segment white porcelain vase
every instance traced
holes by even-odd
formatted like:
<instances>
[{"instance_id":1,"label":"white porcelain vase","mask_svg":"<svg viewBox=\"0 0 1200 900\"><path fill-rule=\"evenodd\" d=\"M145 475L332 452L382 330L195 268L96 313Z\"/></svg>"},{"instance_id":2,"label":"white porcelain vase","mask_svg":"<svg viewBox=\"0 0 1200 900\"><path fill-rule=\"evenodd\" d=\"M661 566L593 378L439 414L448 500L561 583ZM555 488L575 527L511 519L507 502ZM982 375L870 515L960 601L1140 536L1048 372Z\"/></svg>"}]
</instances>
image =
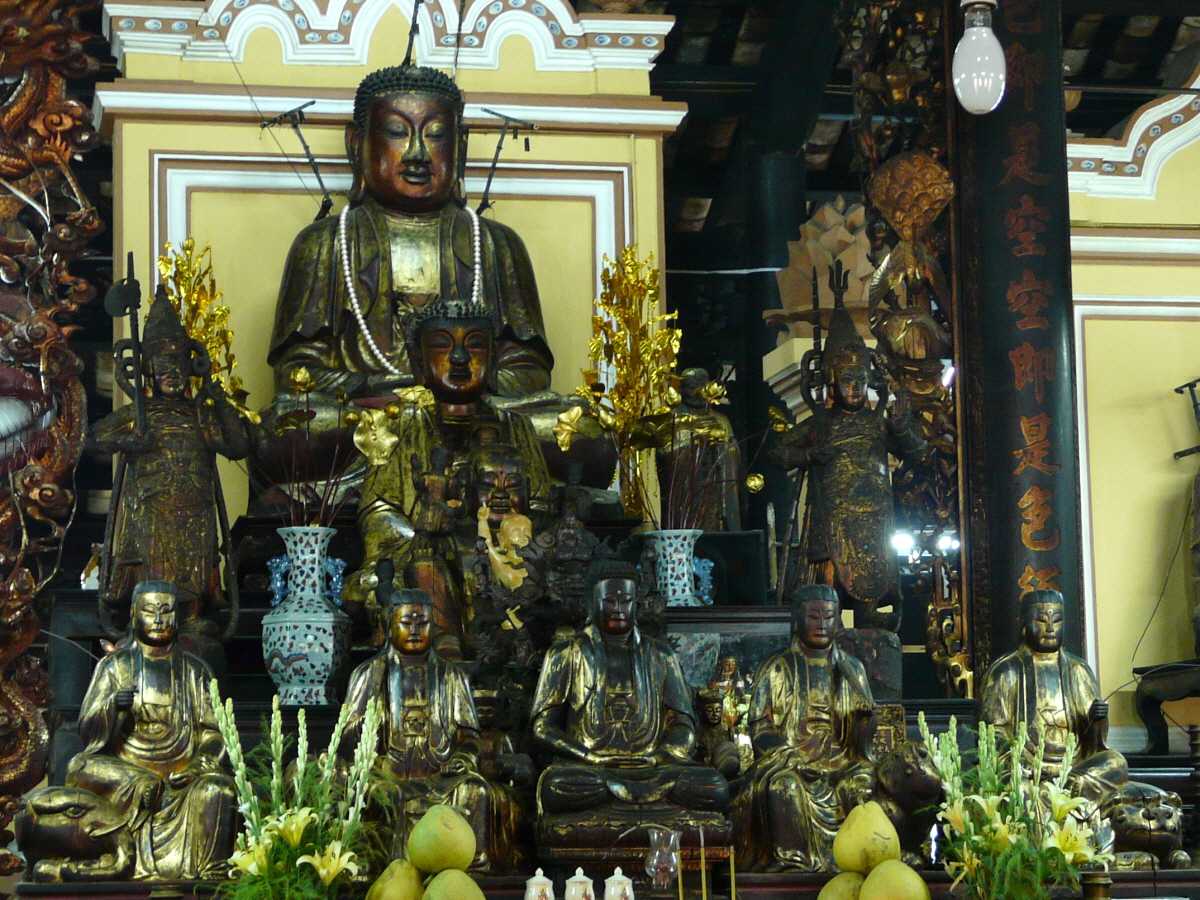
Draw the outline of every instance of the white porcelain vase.
<instances>
[{"instance_id":1,"label":"white porcelain vase","mask_svg":"<svg viewBox=\"0 0 1200 900\"><path fill-rule=\"evenodd\" d=\"M267 669L276 685L282 704L295 706L330 705L339 702L333 680L344 667L349 649L351 619L336 606L341 596L332 596L331 585L331 567L326 564L328 546L337 529L316 526L280 527L277 532L283 540L287 554L285 599L263 618L263 654Z\"/></svg>"}]
</instances>

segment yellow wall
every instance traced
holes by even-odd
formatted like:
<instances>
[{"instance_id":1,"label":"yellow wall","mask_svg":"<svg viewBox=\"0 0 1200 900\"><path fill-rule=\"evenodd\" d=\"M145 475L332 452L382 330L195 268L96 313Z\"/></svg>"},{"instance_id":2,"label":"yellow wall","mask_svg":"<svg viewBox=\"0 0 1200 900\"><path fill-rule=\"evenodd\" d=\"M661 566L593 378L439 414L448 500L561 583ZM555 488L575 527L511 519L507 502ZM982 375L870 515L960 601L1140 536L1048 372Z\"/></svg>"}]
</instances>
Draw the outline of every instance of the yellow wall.
<instances>
[{"instance_id":1,"label":"yellow wall","mask_svg":"<svg viewBox=\"0 0 1200 900\"><path fill-rule=\"evenodd\" d=\"M215 276L232 311L236 356L254 408L264 406L272 399L271 376L265 362L276 296L288 247L295 234L312 219L318 204L295 179L273 191L240 189L230 184L190 192L187 231L200 245L212 245ZM528 247L537 278L549 341L556 358L553 387L566 393L577 386L584 361L598 274L595 210L591 198L512 195L497 190L490 215L516 229ZM219 170L222 166L280 168L280 146L254 122L204 123L174 121L164 114L160 117L116 118L113 128L115 180L115 250L119 262L132 250L143 274L161 247L152 232L155 208L166 218L161 178L152 169L152 154L203 154L222 158L190 165ZM604 126L587 133L545 127L534 133L528 154L520 141L507 141L501 161L517 164L596 165L615 167L628 182L630 232L625 234L623 209L616 210L624 239L658 255L662 245L661 138L657 134ZM471 90L579 99L579 94L621 94L646 97L649 83L645 71L536 72L531 48L521 37L510 37L503 45L500 71L461 71L459 80L470 100ZM278 38L264 29L251 35L241 74L257 95L268 91L259 84L351 89L369 69L396 62L396 49L407 35L407 20L393 7L373 33L369 66L284 66ZM168 83L182 81L218 84L236 84L239 76L231 65L212 62L185 62L168 55L128 53L124 72L130 79ZM305 126L305 135L316 157L343 158L342 127L314 122ZM221 474L232 516L245 510L248 483L241 468L226 464ZM474 128L469 148L469 164L484 172L495 148L496 133ZM298 141L290 130L276 128L273 133L289 156L302 158ZM585 172L541 173L542 178L598 178ZM617 190L623 208L626 189L623 181ZM250 156L276 158L254 163L243 159ZM154 197L156 178L161 192L156 208ZM328 165L322 171L344 171L343 167ZM344 201L336 197L335 214Z\"/></svg>"},{"instance_id":2,"label":"yellow wall","mask_svg":"<svg viewBox=\"0 0 1200 900\"><path fill-rule=\"evenodd\" d=\"M1194 260L1169 260L1145 256L1104 260L1077 258L1072 269L1074 295L1083 319L1077 349L1084 361L1087 464L1098 659L1102 694L1117 690L1111 701L1115 725L1136 725L1131 667L1187 658L1193 656L1188 551L1190 531L1167 579L1167 566L1179 542L1192 481L1200 467L1197 456L1176 462L1171 454L1200 441L1187 399L1171 392L1173 387L1200 375L1200 268ZM1194 143L1169 159L1160 176L1155 199L1117 199L1071 194L1072 225L1090 235L1200 237L1200 196L1194 173L1200 165L1200 143ZM1134 660L1134 650L1153 612L1154 617ZM1108 307L1096 298L1122 304L1120 310ZM1156 614L1153 610L1161 592L1164 598Z\"/></svg>"}]
</instances>

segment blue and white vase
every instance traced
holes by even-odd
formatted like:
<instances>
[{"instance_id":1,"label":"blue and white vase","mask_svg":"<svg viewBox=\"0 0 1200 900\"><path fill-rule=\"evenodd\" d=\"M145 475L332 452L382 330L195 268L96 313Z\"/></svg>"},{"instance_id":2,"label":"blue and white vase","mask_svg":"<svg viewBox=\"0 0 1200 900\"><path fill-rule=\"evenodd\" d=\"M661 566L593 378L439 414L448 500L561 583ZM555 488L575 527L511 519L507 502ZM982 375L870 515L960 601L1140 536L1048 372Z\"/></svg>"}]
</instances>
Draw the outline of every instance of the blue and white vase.
<instances>
[{"instance_id":1,"label":"blue and white vase","mask_svg":"<svg viewBox=\"0 0 1200 900\"><path fill-rule=\"evenodd\" d=\"M267 669L275 683L283 706L335 705L339 700L333 681L345 665L349 649L351 619L339 609L344 562L327 558L328 546L337 529L315 526L277 528L286 548L286 561L272 560L270 566L276 606L263 619L263 654ZM286 577L286 597L279 599L285 573Z\"/></svg>"},{"instance_id":2,"label":"blue and white vase","mask_svg":"<svg viewBox=\"0 0 1200 900\"><path fill-rule=\"evenodd\" d=\"M699 529L671 529L644 532L644 538L652 543L655 563L656 588L668 607L688 606L693 607L704 605L696 593L696 572L693 564L695 543L703 532Z\"/></svg>"}]
</instances>

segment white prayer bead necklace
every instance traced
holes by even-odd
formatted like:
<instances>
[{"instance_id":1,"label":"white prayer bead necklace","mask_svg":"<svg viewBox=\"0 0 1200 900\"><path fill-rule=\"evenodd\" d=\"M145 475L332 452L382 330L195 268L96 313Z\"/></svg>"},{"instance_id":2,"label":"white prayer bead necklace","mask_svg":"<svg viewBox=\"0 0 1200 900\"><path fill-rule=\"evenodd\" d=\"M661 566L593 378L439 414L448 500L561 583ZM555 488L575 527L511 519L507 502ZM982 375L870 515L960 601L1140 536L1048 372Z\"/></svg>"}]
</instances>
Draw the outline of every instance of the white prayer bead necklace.
<instances>
[{"instance_id":1,"label":"white prayer bead necklace","mask_svg":"<svg viewBox=\"0 0 1200 900\"><path fill-rule=\"evenodd\" d=\"M367 325L359 300L351 267L347 226L350 205L346 205L340 212L338 222L338 239L345 283L353 312L369 349L379 364L392 375L403 376L402 372L392 365L380 349ZM482 275L481 252L481 227L478 215L470 206L464 206L465 210L471 219L473 243L473 279L471 304L479 304L480 299Z\"/></svg>"}]
</instances>

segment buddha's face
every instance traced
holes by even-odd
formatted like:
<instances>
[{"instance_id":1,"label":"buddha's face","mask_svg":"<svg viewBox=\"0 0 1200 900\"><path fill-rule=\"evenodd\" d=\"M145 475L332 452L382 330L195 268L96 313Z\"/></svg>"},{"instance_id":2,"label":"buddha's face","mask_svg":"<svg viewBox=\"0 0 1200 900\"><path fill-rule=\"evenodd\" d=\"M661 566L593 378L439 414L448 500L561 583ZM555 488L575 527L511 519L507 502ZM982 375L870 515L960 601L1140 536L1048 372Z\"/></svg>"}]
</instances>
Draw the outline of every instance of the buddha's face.
<instances>
[{"instance_id":1,"label":"buddha's face","mask_svg":"<svg viewBox=\"0 0 1200 900\"><path fill-rule=\"evenodd\" d=\"M833 370L833 385L837 401L844 408L854 410L860 409L866 401L867 395L868 372L867 367L857 362L849 360L837 363Z\"/></svg>"},{"instance_id":2,"label":"buddha's face","mask_svg":"<svg viewBox=\"0 0 1200 900\"><path fill-rule=\"evenodd\" d=\"M467 403L475 401L484 391L491 362L493 347L491 324L475 320L456 321L435 319L425 324L420 332L420 348L423 364L425 385L439 401L450 403Z\"/></svg>"},{"instance_id":3,"label":"buddha's face","mask_svg":"<svg viewBox=\"0 0 1200 900\"><path fill-rule=\"evenodd\" d=\"M501 450L494 450L478 454L472 467L472 483L476 495L475 510L485 503L489 508L489 520L494 527L499 527L506 517L512 513L526 513L528 503L528 485L522 461L514 453Z\"/></svg>"},{"instance_id":4,"label":"buddha's face","mask_svg":"<svg viewBox=\"0 0 1200 900\"><path fill-rule=\"evenodd\" d=\"M721 724L722 716L722 703L718 700L706 700L701 703L703 717L706 723L711 726L715 726Z\"/></svg>"},{"instance_id":5,"label":"buddha's face","mask_svg":"<svg viewBox=\"0 0 1200 900\"><path fill-rule=\"evenodd\" d=\"M1063 611L1060 604L1053 602L1034 603L1026 614L1024 625L1026 639L1031 649L1040 653L1049 653L1058 651L1061 647L1063 626Z\"/></svg>"},{"instance_id":6,"label":"buddha's face","mask_svg":"<svg viewBox=\"0 0 1200 900\"><path fill-rule=\"evenodd\" d=\"M347 127L347 141L352 157L358 159L364 190L385 208L408 213L432 212L445 207L452 197L457 173L458 122L453 102L440 97L418 93L401 93L377 97L371 104L365 133L352 124Z\"/></svg>"},{"instance_id":7,"label":"buddha's face","mask_svg":"<svg viewBox=\"0 0 1200 900\"><path fill-rule=\"evenodd\" d=\"M149 591L138 595L135 600L133 615L135 635L139 642L153 646L168 646L173 643L177 635L177 601L175 595L167 592Z\"/></svg>"},{"instance_id":8,"label":"buddha's face","mask_svg":"<svg viewBox=\"0 0 1200 900\"><path fill-rule=\"evenodd\" d=\"M188 354L178 351L162 351L151 357L150 364L154 388L157 395L168 398L179 398L186 392L190 376L190 360Z\"/></svg>"},{"instance_id":9,"label":"buddha's face","mask_svg":"<svg viewBox=\"0 0 1200 900\"><path fill-rule=\"evenodd\" d=\"M812 649L822 650L831 647L836 629L839 605L835 600L816 599L804 602L794 625L803 644Z\"/></svg>"},{"instance_id":10,"label":"buddha's face","mask_svg":"<svg viewBox=\"0 0 1200 900\"><path fill-rule=\"evenodd\" d=\"M532 521L524 515L517 514L506 517L499 526L499 537L502 546L514 549L519 549L528 546L532 539Z\"/></svg>"},{"instance_id":11,"label":"buddha's face","mask_svg":"<svg viewBox=\"0 0 1200 900\"><path fill-rule=\"evenodd\" d=\"M737 673L738 667L738 663L736 657L721 657L718 662L717 675L722 680L728 680L734 678Z\"/></svg>"},{"instance_id":12,"label":"buddha's face","mask_svg":"<svg viewBox=\"0 0 1200 900\"><path fill-rule=\"evenodd\" d=\"M597 583L593 590L593 598L599 608L599 626L604 633L616 636L627 635L635 626L635 607L637 592L637 586L633 578L623 577L605 579Z\"/></svg>"},{"instance_id":13,"label":"buddha's face","mask_svg":"<svg viewBox=\"0 0 1200 900\"><path fill-rule=\"evenodd\" d=\"M391 611L389 636L392 645L400 654L411 655L420 655L425 653L431 645L431 622L430 609L426 604L402 602Z\"/></svg>"}]
</instances>

